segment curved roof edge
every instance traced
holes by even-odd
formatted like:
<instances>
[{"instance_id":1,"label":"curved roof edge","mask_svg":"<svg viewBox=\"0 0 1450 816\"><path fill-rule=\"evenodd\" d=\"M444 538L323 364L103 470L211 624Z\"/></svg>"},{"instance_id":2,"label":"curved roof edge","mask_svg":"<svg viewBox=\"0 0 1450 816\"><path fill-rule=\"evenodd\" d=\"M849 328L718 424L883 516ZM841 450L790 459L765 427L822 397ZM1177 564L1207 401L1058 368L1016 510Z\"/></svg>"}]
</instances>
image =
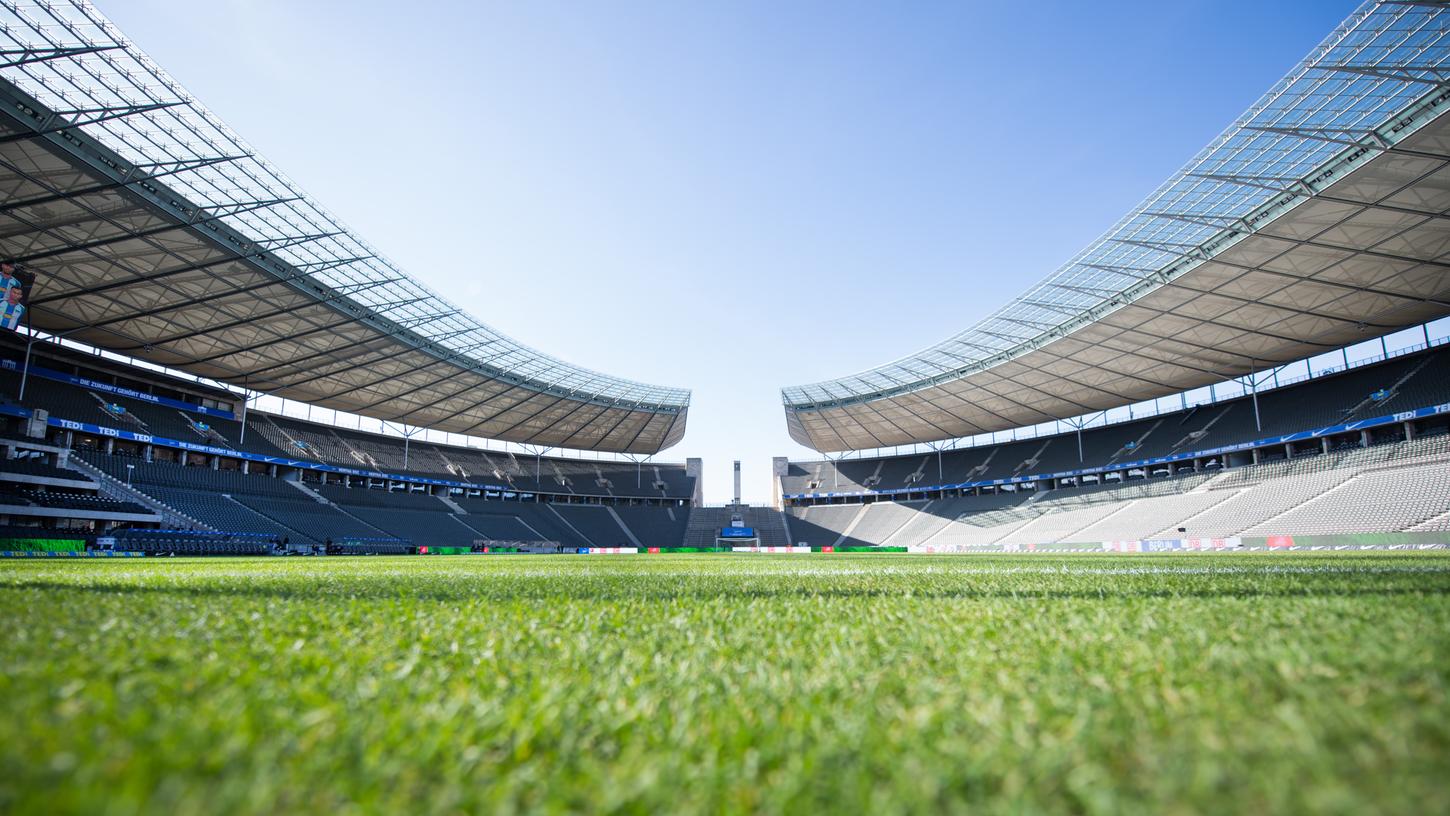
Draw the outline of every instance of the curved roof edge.
<instances>
[{"instance_id":1,"label":"curved roof edge","mask_svg":"<svg viewBox=\"0 0 1450 816\"><path fill-rule=\"evenodd\" d=\"M85 0L11 6L0 40L7 43L3 78L68 120L62 125L89 136L133 167L167 168L167 186L199 209L221 214L208 219L237 231L298 274L324 287L333 299L357 305L371 319L395 330L391 333L520 386L577 400L647 408L683 415L690 403L690 390L648 384L597 372L542 353L494 330L406 274L260 156L218 118L199 103Z\"/></svg>"},{"instance_id":2,"label":"curved roof edge","mask_svg":"<svg viewBox=\"0 0 1450 816\"><path fill-rule=\"evenodd\" d=\"M1084 251L1025 293L965 331L920 352L844 377L781 389L792 437L801 440L798 412L856 405L927 389L1015 359L1131 303L1229 248L1254 229L1314 195L1312 184L1326 184L1401 141L1441 112L1427 103L1441 101L1450 73L1450 8L1368 1L1352 14L1312 52L1192 160Z\"/></svg>"}]
</instances>

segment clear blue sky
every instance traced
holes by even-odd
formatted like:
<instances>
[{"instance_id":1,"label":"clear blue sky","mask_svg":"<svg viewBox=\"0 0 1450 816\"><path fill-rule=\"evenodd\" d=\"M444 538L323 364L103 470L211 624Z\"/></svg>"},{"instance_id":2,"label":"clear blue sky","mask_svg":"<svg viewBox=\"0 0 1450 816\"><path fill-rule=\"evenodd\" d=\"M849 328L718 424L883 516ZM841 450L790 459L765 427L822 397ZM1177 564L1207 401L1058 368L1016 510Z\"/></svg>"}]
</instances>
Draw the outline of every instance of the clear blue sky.
<instances>
[{"instance_id":1,"label":"clear blue sky","mask_svg":"<svg viewBox=\"0 0 1450 816\"><path fill-rule=\"evenodd\" d=\"M1049 273L1094 239L1215 136L1359 4L1342 0L1285 1L950 3L408 2L96 0L128 36L284 172L402 267L495 327L546 352L608 373L695 390L687 438L661 458L705 457L707 500L729 499L731 459L744 460L747 501L768 499L771 455L809 456L786 435L778 387L847 374L910 353L964 328Z\"/></svg>"}]
</instances>

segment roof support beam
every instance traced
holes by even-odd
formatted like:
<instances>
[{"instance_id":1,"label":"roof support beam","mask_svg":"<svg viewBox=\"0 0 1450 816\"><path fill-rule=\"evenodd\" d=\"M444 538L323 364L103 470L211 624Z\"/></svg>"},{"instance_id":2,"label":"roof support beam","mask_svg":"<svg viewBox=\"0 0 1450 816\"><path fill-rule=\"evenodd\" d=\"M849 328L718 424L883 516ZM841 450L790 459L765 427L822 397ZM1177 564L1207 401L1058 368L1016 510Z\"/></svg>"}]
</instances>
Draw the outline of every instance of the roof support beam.
<instances>
[{"instance_id":1,"label":"roof support beam","mask_svg":"<svg viewBox=\"0 0 1450 816\"><path fill-rule=\"evenodd\" d=\"M127 172L123 179L35 197L7 203L0 207L0 214L30 207L43 205L123 188L171 175L212 165L237 160L240 156L223 156L210 158L138 165ZM155 173L136 174L141 167L160 167L169 165L169 169Z\"/></svg>"},{"instance_id":2,"label":"roof support beam","mask_svg":"<svg viewBox=\"0 0 1450 816\"><path fill-rule=\"evenodd\" d=\"M87 45L83 46L9 49L0 49L0 69L6 69L58 59L68 59L88 54L125 48L120 45L106 45L102 46Z\"/></svg>"},{"instance_id":3,"label":"roof support beam","mask_svg":"<svg viewBox=\"0 0 1450 816\"><path fill-rule=\"evenodd\" d=\"M1080 263L1079 266L1100 271L1118 274L1137 281L1144 281L1152 278L1163 279L1163 269L1154 269L1143 267L1089 263ZM1112 294L1122 294L1119 290Z\"/></svg>"},{"instance_id":4,"label":"roof support beam","mask_svg":"<svg viewBox=\"0 0 1450 816\"><path fill-rule=\"evenodd\" d=\"M343 231L327 232L263 239L256 242L257 246L272 252L304 244L336 237L346 235Z\"/></svg>"},{"instance_id":5,"label":"roof support beam","mask_svg":"<svg viewBox=\"0 0 1450 816\"><path fill-rule=\"evenodd\" d=\"M310 274L320 272L361 262L376 259L375 255L361 255L351 257L303 263L292 263L293 266ZM401 277L396 277L384 282L389 283L401 281Z\"/></svg>"},{"instance_id":6,"label":"roof support beam","mask_svg":"<svg viewBox=\"0 0 1450 816\"><path fill-rule=\"evenodd\" d=\"M404 329L410 330L434 321L451 317L455 317L461 315L459 311L455 309L442 312L408 318L396 321Z\"/></svg>"},{"instance_id":7,"label":"roof support beam","mask_svg":"<svg viewBox=\"0 0 1450 816\"><path fill-rule=\"evenodd\" d=\"M1292 193L1296 192L1310 197L1316 193L1303 179L1286 176L1253 176L1218 173L1185 173L1186 177L1197 178L1255 188L1277 193Z\"/></svg>"},{"instance_id":8,"label":"roof support beam","mask_svg":"<svg viewBox=\"0 0 1450 816\"><path fill-rule=\"evenodd\" d=\"M142 239L215 222L225 217L237 215L253 210L274 206L275 201L264 201L238 207L225 213L196 218L182 223L171 224L140 230L129 230L113 236L76 243L69 243L65 246L13 259L20 263L31 263L35 261L77 252L82 252L126 241Z\"/></svg>"},{"instance_id":9,"label":"roof support beam","mask_svg":"<svg viewBox=\"0 0 1450 816\"><path fill-rule=\"evenodd\" d=\"M1442 65L1422 65L1410 64L1406 65L1384 66L1349 64L1319 64L1312 66L1319 70L1348 73L1383 79L1427 84L1435 86L1450 86L1450 80L1445 76L1450 70ZM1440 76L1433 78L1420 76L1421 73L1435 73Z\"/></svg>"},{"instance_id":10,"label":"roof support beam","mask_svg":"<svg viewBox=\"0 0 1450 816\"><path fill-rule=\"evenodd\" d=\"M1433 159L1443 160L1448 158L1443 154L1403 148L1393 145L1376 131L1334 128L1260 126L1244 125L1244 130L1261 132L1348 146L1369 150L1395 153Z\"/></svg>"},{"instance_id":11,"label":"roof support beam","mask_svg":"<svg viewBox=\"0 0 1450 816\"><path fill-rule=\"evenodd\" d=\"M1081 308L1071 308L1060 304L1032 299L1024 299L1018 302L1031 306L1057 312L1057 313L1069 316L1076 316L1083 311Z\"/></svg>"},{"instance_id":12,"label":"roof support beam","mask_svg":"<svg viewBox=\"0 0 1450 816\"><path fill-rule=\"evenodd\" d=\"M28 140L75 128L80 128L119 118L181 106L190 106L190 102L182 100L168 102L108 107L99 107L49 113L36 124L30 123L30 131L0 136L0 144Z\"/></svg>"}]
</instances>

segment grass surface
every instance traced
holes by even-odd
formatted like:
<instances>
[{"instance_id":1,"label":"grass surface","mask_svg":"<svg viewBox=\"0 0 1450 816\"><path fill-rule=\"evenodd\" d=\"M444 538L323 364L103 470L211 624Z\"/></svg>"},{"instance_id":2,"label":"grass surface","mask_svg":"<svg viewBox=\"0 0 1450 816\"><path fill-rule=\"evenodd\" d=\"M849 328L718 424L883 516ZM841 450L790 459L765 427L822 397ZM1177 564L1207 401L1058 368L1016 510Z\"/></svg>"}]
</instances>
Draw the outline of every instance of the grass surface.
<instances>
[{"instance_id":1,"label":"grass surface","mask_svg":"<svg viewBox=\"0 0 1450 816\"><path fill-rule=\"evenodd\" d=\"M0 563L0 811L62 813L589 811L960 812L1450 812L1450 559L1439 555L1233 556L559 556Z\"/></svg>"}]
</instances>

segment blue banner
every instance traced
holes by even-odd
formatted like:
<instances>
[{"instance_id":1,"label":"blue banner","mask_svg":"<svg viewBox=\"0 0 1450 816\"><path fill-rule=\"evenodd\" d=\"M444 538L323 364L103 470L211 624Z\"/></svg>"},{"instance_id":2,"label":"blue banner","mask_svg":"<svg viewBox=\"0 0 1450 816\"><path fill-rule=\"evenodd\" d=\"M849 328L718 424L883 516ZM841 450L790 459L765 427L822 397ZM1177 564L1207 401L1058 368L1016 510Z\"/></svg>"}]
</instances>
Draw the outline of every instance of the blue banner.
<instances>
[{"instance_id":1,"label":"blue banner","mask_svg":"<svg viewBox=\"0 0 1450 816\"><path fill-rule=\"evenodd\" d=\"M209 408L195 404L154 395L90 379L67 374L37 366L32 364L29 369L29 375L103 392L154 404L230 420L237 420L233 412ZM22 363L9 359L0 359L0 369L18 372L22 371Z\"/></svg>"},{"instance_id":2,"label":"blue banner","mask_svg":"<svg viewBox=\"0 0 1450 816\"><path fill-rule=\"evenodd\" d=\"M116 429L49 416L47 426L145 444L156 445L211 455L216 455L266 464L384 480L490 491L508 491L506 487L438 479L414 475L399 475L272 456L268 456ZM0 405L0 414L29 418L30 409L9 405Z\"/></svg>"}]
</instances>

